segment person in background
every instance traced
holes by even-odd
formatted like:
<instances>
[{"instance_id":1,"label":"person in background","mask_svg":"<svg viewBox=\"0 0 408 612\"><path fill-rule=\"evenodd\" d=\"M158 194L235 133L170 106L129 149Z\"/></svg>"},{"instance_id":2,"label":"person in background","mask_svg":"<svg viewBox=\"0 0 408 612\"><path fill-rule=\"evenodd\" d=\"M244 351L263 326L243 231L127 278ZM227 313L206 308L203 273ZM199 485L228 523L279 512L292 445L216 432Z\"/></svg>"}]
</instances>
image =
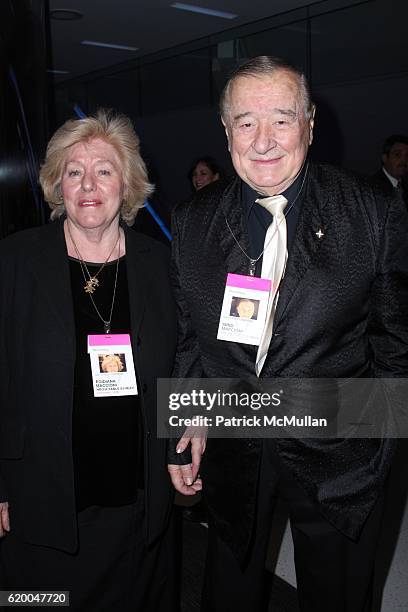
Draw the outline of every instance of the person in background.
<instances>
[{"instance_id":1,"label":"person in background","mask_svg":"<svg viewBox=\"0 0 408 612\"><path fill-rule=\"evenodd\" d=\"M177 610L174 550L170 544L169 521L173 498L166 468L166 442L155 437L156 377L171 376L176 340L175 310L169 284L167 250L153 240L130 229L137 212L152 189L139 150L139 140L128 117L101 110L94 116L66 122L50 139L39 179L52 212L52 223L13 235L0 243L0 535L0 583L3 590L70 591L70 609L79 612L164 612ZM89 350L99 343L101 353L119 343L127 365L125 393L119 395L106 389L103 397L95 395ZM135 373L131 378L128 367L133 361Z\"/></svg>"},{"instance_id":2,"label":"person in background","mask_svg":"<svg viewBox=\"0 0 408 612\"><path fill-rule=\"evenodd\" d=\"M384 187L390 193L394 190L398 190L408 206L408 136L400 134L394 134L387 138L383 144L382 163L382 168L373 175L373 181Z\"/></svg>"},{"instance_id":3,"label":"person in background","mask_svg":"<svg viewBox=\"0 0 408 612\"><path fill-rule=\"evenodd\" d=\"M194 191L198 191L204 187L222 178L222 172L216 161L212 157L207 156L196 159L192 164L188 174L188 177L192 185Z\"/></svg>"}]
</instances>

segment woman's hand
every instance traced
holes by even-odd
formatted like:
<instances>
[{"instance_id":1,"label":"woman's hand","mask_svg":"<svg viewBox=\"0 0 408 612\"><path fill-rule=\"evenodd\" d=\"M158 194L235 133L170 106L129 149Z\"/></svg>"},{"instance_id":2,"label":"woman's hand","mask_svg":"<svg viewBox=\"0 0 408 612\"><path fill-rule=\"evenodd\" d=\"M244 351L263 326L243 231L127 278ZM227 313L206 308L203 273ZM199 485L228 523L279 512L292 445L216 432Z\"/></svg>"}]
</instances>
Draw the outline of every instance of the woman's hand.
<instances>
[{"instance_id":1,"label":"woman's hand","mask_svg":"<svg viewBox=\"0 0 408 612\"><path fill-rule=\"evenodd\" d=\"M202 482L199 474L199 470L202 456L205 451L207 435L207 428L200 428L188 427L179 442L176 449L177 453L183 452L190 443L191 449L192 463L181 465L169 464L168 469L173 485L178 492L184 495L194 495L202 489Z\"/></svg>"},{"instance_id":2,"label":"woman's hand","mask_svg":"<svg viewBox=\"0 0 408 612\"><path fill-rule=\"evenodd\" d=\"M10 531L10 527L8 507L8 502L0 502L0 539L2 536L3 538L6 533Z\"/></svg>"}]
</instances>

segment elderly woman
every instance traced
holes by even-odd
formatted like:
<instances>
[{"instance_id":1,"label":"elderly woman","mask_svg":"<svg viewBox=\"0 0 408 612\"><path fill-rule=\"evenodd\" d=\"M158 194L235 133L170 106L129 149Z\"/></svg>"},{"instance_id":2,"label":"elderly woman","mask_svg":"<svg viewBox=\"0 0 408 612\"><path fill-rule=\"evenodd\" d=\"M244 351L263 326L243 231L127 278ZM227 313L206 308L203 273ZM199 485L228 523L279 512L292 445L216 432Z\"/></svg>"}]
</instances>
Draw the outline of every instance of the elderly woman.
<instances>
[{"instance_id":1,"label":"elderly woman","mask_svg":"<svg viewBox=\"0 0 408 612\"><path fill-rule=\"evenodd\" d=\"M1 580L1 589L70 591L71 609L85 611L142 611L173 610L171 571L175 567L168 528L172 500L165 463L165 442L155 436L156 378L171 375L176 336L175 313L169 287L167 249L128 228L151 189L139 150L139 141L128 118L100 111L93 117L67 121L50 140L39 180L52 210L53 223L8 237L0 243L0 490ZM98 353L125 356L126 371L110 374L108 382L99 369Z\"/></svg>"}]
</instances>

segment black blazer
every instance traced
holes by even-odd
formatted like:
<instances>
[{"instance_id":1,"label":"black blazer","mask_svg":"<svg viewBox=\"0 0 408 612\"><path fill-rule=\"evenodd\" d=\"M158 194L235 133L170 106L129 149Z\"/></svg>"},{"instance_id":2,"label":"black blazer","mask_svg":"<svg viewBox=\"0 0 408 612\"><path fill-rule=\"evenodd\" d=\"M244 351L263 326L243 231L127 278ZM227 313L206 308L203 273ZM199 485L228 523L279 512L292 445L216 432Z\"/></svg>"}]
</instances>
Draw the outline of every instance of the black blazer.
<instances>
[{"instance_id":1,"label":"black blazer","mask_svg":"<svg viewBox=\"0 0 408 612\"><path fill-rule=\"evenodd\" d=\"M9 500L11 528L29 542L71 551L77 547L77 532L74 493L71 431L75 348L75 334L69 268L62 221L12 235L0 242L0 500ZM172 500L172 495L166 468L166 441L156 438L156 377L169 377L173 365L177 331L174 306L169 286L167 249L151 239L125 227L127 273L130 305L132 346L145 427L145 479L147 495L148 539L152 540L163 531Z\"/></svg>"},{"instance_id":2,"label":"black blazer","mask_svg":"<svg viewBox=\"0 0 408 612\"><path fill-rule=\"evenodd\" d=\"M374 377L406 377L408 363L408 331L406 309L408 302L408 219L401 201L375 191L366 180L331 166L310 166L305 195L280 292L274 324L274 334L262 373L263 377L304 377L323 378ZM173 223L174 247L173 279L179 310L180 337L174 377L247 377L253 375L257 347L216 340L227 272L248 275L248 265L233 235L248 252L248 240L241 200L241 181L236 178L224 192L216 186L176 210ZM393 440L369 439L323 440L299 439L277 439L276 444L281 458L330 522L351 538L357 537L383 485L394 447ZM258 440L231 439L227 440L210 439L202 463L204 490L216 527L239 559L243 559L250 538L257 490L257 474L262 443ZM177 456L170 452L169 462L179 463ZM324 235L320 239L315 235L320 229Z\"/></svg>"},{"instance_id":3,"label":"black blazer","mask_svg":"<svg viewBox=\"0 0 408 612\"><path fill-rule=\"evenodd\" d=\"M395 196L401 196L405 203L408 208L408 185L406 179L402 181L402 189L398 190L393 186L391 182L385 174L381 168L371 177L373 185L375 185L381 188L389 194L393 194Z\"/></svg>"}]
</instances>

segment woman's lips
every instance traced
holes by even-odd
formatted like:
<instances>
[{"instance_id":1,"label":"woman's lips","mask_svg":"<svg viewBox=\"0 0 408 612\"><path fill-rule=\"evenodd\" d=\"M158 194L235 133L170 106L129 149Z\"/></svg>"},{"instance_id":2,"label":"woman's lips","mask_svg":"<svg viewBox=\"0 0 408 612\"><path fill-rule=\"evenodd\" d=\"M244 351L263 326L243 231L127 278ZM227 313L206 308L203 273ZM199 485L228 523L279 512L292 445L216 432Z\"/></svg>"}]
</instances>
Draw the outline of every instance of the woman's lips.
<instances>
[{"instance_id":1,"label":"woman's lips","mask_svg":"<svg viewBox=\"0 0 408 612\"><path fill-rule=\"evenodd\" d=\"M93 207L98 206L102 203L98 200L81 200L78 204L82 207Z\"/></svg>"}]
</instances>

